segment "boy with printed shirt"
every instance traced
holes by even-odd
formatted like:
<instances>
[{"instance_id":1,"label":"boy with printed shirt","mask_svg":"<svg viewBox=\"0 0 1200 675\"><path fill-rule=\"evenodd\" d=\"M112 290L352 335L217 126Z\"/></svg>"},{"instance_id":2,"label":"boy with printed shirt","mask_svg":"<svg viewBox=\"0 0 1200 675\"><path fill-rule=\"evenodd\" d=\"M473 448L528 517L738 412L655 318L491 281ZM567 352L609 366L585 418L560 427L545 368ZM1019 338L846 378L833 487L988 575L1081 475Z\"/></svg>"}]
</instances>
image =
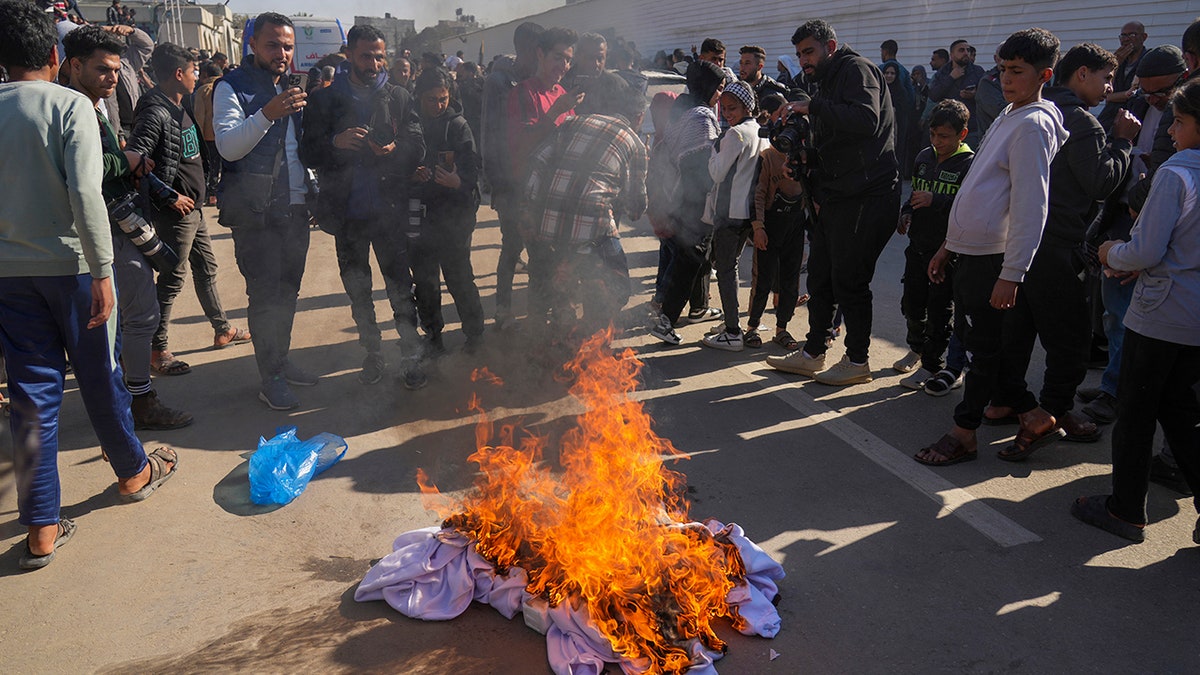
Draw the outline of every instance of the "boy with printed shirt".
<instances>
[{"instance_id":1,"label":"boy with printed shirt","mask_svg":"<svg viewBox=\"0 0 1200 675\"><path fill-rule=\"evenodd\" d=\"M1031 28L1012 34L999 49L1002 88L1009 105L992 125L951 208L946 240L929 264L929 279L935 283L943 281L950 256L957 253L957 268L954 272L954 303L962 318L959 328L970 359L962 402L956 408L952 430L913 456L920 463L941 466L977 458L976 431L997 384L1004 313L1013 307L1021 285L1039 245L1047 217L1049 198L1049 165L1068 137L1059 108L1041 98L1042 87L1051 77L1060 41L1045 29ZM1038 440L1020 449L1026 454L1061 435L1054 418L1038 407L1020 416L1021 432L1038 436ZM1014 446L1000 452L1009 454Z\"/></svg>"},{"instance_id":2,"label":"boy with printed shirt","mask_svg":"<svg viewBox=\"0 0 1200 675\"><path fill-rule=\"evenodd\" d=\"M912 196L902 207L898 232L909 236L909 244L905 251L904 286L901 307L907 322L907 342L912 352L920 356L921 368L900 381L902 386L920 391L932 380L938 379L942 390L949 392L961 373L955 369L946 367L943 357L949 343L951 329L953 288L949 275L940 283L932 282L928 276L929 263L945 240L951 207L975 156L974 152L964 141L968 131L969 112L962 102L951 99L940 102L933 110L930 120L930 146L919 153L913 167Z\"/></svg>"}]
</instances>

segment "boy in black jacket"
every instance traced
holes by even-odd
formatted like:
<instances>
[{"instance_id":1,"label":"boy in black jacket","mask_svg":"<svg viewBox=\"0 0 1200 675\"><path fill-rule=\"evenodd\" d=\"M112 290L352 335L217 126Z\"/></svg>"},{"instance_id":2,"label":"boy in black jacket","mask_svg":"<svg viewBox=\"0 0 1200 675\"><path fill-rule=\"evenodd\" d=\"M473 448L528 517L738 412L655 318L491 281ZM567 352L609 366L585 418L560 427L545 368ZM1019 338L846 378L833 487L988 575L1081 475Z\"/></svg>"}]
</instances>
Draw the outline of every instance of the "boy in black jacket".
<instances>
[{"instance_id":1,"label":"boy in black jacket","mask_svg":"<svg viewBox=\"0 0 1200 675\"><path fill-rule=\"evenodd\" d=\"M930 261L945 240L951 204L974 158L974 152L964 141L968 131L969 112L962 102L948 98L933 109L930 119L930 146L918 154L913 169L911 198L902 208L898 230L900 234L908 234L910 242L905 251L906 262L903 282L902 311L907 321L907 342L912 352L920 356L921 368L900 381L903 387L920 390L933 379L940 380L940 391L948 392L956 382L961 372L944 366L943 356L950 339L953 293L950 273L939 283L930 282L927 271Z\"/></svg>"}]
</instances>

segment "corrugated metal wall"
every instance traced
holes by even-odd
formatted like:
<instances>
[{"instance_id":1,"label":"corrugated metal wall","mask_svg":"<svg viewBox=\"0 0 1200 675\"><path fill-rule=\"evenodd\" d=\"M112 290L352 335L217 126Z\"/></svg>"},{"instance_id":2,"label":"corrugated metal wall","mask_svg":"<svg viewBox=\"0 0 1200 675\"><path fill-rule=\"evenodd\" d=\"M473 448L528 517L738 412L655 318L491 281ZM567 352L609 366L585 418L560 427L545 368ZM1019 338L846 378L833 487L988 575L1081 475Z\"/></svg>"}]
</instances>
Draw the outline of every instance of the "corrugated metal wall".
<instances>
[{"instance_id":1,"label":"corrugated metal wall","mask_svg":"<svg viewBox=\"0 0 1200 675\"><path fill-rule=\"evenodd\" d=\"M759 0L742 3L714 0L586 0L443 42L445 54L462 49L469 58L477 58L483 42L485 65L496 54L512 52L512 32L521 21L530 20L546 26L559 25L579 31L608 32L636 42L639 51L648 59L659 49L688 48L709 36L721 39L734 54L742 44L757 44L765 48L772 60L780 54L791 53L790 35L804 19L820 17L832 22L841 40L873 59L878 59L878 45L889 37L900 44L899 59L907 66L927 63L933 48L946 48L957 38L969 39L979 52L978 64L990 68L993 48L1013 31L1036 25L1055 32L1066 48L1087 40L1115 50L1121 26L1128 20L1143 21L1149 34L1148 47L1166 43L1178 45L1184 28L1200 14L1200 0L1166 0L1155 2L1134 2L1115 0L1052 0L1041 2L1007 2L1003 0L846 1L834 3L798 2L794 0Z\"/></svg>"}]
</instances>

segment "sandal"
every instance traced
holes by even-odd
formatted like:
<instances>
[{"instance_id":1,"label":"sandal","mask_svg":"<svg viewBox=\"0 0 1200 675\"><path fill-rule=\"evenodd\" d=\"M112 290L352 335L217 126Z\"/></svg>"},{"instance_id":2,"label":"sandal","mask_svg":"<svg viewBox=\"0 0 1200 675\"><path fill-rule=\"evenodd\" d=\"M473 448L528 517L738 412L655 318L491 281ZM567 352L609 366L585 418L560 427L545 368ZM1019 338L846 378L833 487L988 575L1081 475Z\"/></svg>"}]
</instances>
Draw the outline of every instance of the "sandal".
<instances>
[{"instance_id":1,"label":"sandal","mask_svg":"<svg viewBox=\"0 0 1200 675\"><path fill-rule=\"evenodd\" d=\"M169 447L163 446L146 455L151 469L150 479L148 483L136 492L128 494L120 494L120 499L127 503L142 501L148 498L151 494L176 473L179 465L178 454ZM167 471L166 464L171 462L171 468Z\"/></svg>"},{"instance_id":2,"label":"sandal","mask_svg":"<svg viewBox=\"0 0 1200 675\"><path fill-rule=\"evenodd\" d=\"M1006 461L1021 461L1027 458L1037 450L1066 436L1066 432L1059 427L1055 426L1043 433L1039 434L1023 426L1019 429L1013 444L997 452L997 458Z\"/></svg>"},{"instance_id":3,"label":"sandal","mask_svg":"<svg viewBox=\"0 0 1200 675\"><path fill-rule=\"evenodd\" d=\"M797 340L793 338L788 331L784 330L776 333L772 340L776 344L782 347L789 352L797 350L800 346Z\"/></svg>"},{"instance_id":4,"label":"sandal","mask_svg":"<svg viewBox=\"0 0 1200 675\"><path fill-rule=\"evenodd\" d=\"M811 297L809 293L804 293L798 296L796 303L796 307L805 306L803 305L807 304Z\"/></svg>"},{"instance_id":5,"label":"sandal","mask_svg":"<svg viewBox=\"0 0 1200 675\"><path fill-rule=\"evenodd\" d=\"M1107 507L1108 495L1098 495L1077 498L1071 506L1071 514L1081 521L1133 542L1140 543L1145 541L1144 525L1127 522L1114 515Z\"/></svg>"},{"instance_id":6,"label":"sandal","mask_svg":"<svg viewBox=\"0 0 1200 675\"><path fill-rule=\"evenodd\" d=\"M152 353L151 366L152 371L159 375L166 376L171 376L184 375L190 373L191 369L190 365L185 362L178 360L170 351L155 351Z\"/></svg>"},{"instance_id":7,"label":"sandal","mask_svg":"<svg viewBox=\"0 0 1200 675\"><path fill-rule=\"evenodd\" d=\"M743 346L750 348L761 348L763 343L760 335L757 329L749 329L743 333Z\"/></svg>"},{"instance_id":8,"label":"sandal","mask_svg":"<svg viewBox=\"0 0 1200 675\"><path fill-rule=\"evenodd\" d=\"M985 411L981 421L982 425L993 426L1004 426L1018 424L1019 420L1018 416L1011 407L990 405ZM1000 410L1007 410L1009 414L989 417L987 413L990 411L994 413Z\"/></svg>"},{"instance_id":9,"label":"sandal","mask_svg":"<svg viewBox=\"0 0 1200 675\"><path fill-rule=\"evenodd\" d=\"M221 349L232 344L239 344L251 341L253 336L245 329L230 326L226 331L214 333L214 349Z\"/></svg>"},{"instance_id":10,"label":"sandal","mask_svg":"<svg viewBox=\"0 0 1200 675\"><path fill-rule=\"evenodd\" d=\"M923 464L933 466L946 466L977 459L977 445L973 441L969 446L965 445L951 434L946 434L935 443L922 449L914 455L914 459Z\"/></svg>"},{"instance_id":11,"label":"sandal","mask_svg":"<svg viewBox=\"0 0 1200 675\"><path fill-rule=\"evenodd\" d=\"M54 545L54 550L44 555L38 556L33 554L26 539L24 552L20 557L18 562L20 569L29 570L39 569L47 566L54 560L56 550L64 545L71 539L77 528L72 520L65 518L61 518L58 523L58 528Z\"/></svg>"}]
</instances>

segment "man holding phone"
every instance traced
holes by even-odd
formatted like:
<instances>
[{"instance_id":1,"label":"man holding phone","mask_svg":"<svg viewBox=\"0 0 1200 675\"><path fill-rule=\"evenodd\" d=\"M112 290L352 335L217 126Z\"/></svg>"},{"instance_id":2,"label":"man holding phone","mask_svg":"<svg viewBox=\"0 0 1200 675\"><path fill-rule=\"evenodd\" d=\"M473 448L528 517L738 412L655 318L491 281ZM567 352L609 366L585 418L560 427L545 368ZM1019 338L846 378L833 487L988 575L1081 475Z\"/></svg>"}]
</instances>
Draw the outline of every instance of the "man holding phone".
<instances>
[{"instance_id":1,"label":"man holding phone","mask_svg":"<svg viewBox=\"0 0 1200 675\"><path fill-rule=\"evenodd\" d=\"M295 31L290 18L270 11L256 16L249 42L253 55L231 71L214 88L213 117L215 143L224 163L219 191L221 198L220 224L232 229L236 261L245 280L248 299L247 316L262 386L258 397L274 410L289 410L300 404L288 385L311 386L317 384L317 377L293 365L288 358L293 321L309 243L308 213L304 202L307 190L305 169L299 157L299 138L306 93L288 79L295 48Z\"/></svg>"},{"instance_id":2,"label":"man holding phone","mask_svg":"<svg viewBox=\"0 0 1200 675\"><path fill-rule=\"evenodd\" d=\"M961 101L966 105L970 114L966 142L970 147L977 148L982 135L977 119L975 97L976 89L979 82L985 75L985 71L975 63L971 56L972 47L966 39L959 39L952 44L950 50L950 60L938 72L930 85L930 98L934 101L953 99Z\"/></svg>"},{"instance_id":3,"label":"man holding phone","mask_svg":"<svg viewBox=\"0 0 1200 675\"><path fill-rule=\"evenodd\" d=\"M408 180L423 157L425 148L419 120L408 90L389 83L386 68L387 47L383 33L372 25L354 25L347 34L347 60L329 87L314 91L305 118L300 154L305 164L317 172L322 187L315 210L320 228L333 235L341 279L351 302L351 310L365 354L359 379L364 385L380 382L386 367L372 295L370 252L373 247L383 277L405 357L404 380L407 387L416 389L426 383L420 362L421 350L417 335L409 236L397 222L408 212Z\"/></svg>"}]
</instances>

